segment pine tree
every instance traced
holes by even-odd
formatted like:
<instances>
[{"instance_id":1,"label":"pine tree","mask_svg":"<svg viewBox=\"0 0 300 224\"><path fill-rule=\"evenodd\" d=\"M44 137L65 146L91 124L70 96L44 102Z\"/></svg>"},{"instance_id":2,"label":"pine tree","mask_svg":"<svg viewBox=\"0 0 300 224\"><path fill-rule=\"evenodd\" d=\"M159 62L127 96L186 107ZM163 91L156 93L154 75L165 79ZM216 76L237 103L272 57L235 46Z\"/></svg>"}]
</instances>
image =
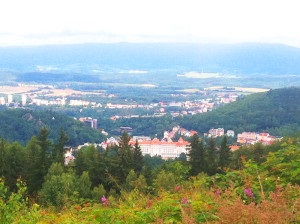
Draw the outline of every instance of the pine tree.
<instances>
[{"instance_id":1,"label":"pine tree","mask_svg":"<svg viewBox=\"0 0 300 224\"><path fill-rule=\"evenodd\" d=\"M4 176L5 169L6 167L5 168L6 158L6 151L5 147L6 143L4 139L2 138L1 137L0 144L0 177L3 178Z\"/></svg>"},{"instance_id":2,"label":"pine tree","mask_svg":"<svg viewBox=\"0 0 300 224\"><path fill-rule=\"evenodd\" d=\"M6 174L5 181L11 190L15 191L18 189L17 188L16 184L19 177L23 178L25 175L24 171L25 165L25 150L23 146L16 142L13 143L9 144L8 143L7 149L6 162L7 160L6 169Z\"/></svg>"},{"instance_id":3,"label":"pine tree","mask_svg":"<svg viewBox=\"0 0 300 224\"><path fill-rule=\"evenodd\" d=\"M205 150L203 140L201 140L197 134L193 136L191 140L191 149L189 152L189 163L191 166L191 175L196 175L200 173L201 172L205 171L206 164L205 163Z\"/></svg>"},{"instance_id":4,"label":"pine tree","mask_svg":"<svg viewBox=\"0 0 300 224\"><path fill-rule=\"evenodd\" d=\"M132 146L129 144L130 140L130 136L127 134L129 133L124 132L120 138L118 150L119 163L120 171L118 176L119 176L121 182L123 182L125 181L127 176L131 169L133 169L134 165L132 149Z\"/></svg>"},{"instance_id":5,"label":"pine tree","mask_svg":"<svg viewBox=\"0 0 300 224\"><path fill-rule=\"evenodd\" d=\"M86 171L85 170L79 178L77 184L78 191L81 198L91 198L91 193L92 195L91 189L92 183L89 176L89 173Z\"/></svg>"},{"instance_id":6,"label":"pine tree","mask_svg":"<svg viewBox=\"0 0 300 224\"><path fill-rule=\"evenodd\" d=\"M257 144L253 145L253 159L257 164L261 164L264 160L264 153L265 155L264 149L264 145L263 147L262 143L255 143Z\"/></svg>"},{"instance_id":7,"label":"pine tree","mask_svg":"<svg viewBox=\"0 0 300 224\"><path fill-rule=\"evenodd\" d=\"M25 169L26 175L26 184L27 182L28 190L29 194L34 195L41 189L45 174L44 168L42 164L43 163L42 158L43 158L42 154L43 154L40 144L40 142L37 138L36 136L33 136L26 146L26 171Z\"/></svg>"},{"instance_id":8,"label":"pine tree","mask_svg":"<svg viewBox=\"0 0 300 224\"><path fill-rule=\"evenodd\" d=\"M48 128L44 127L40 129L38 134L36 138L37 138L38 142L39 145L41 150L40 155L40 160L41 158L40 164L40 168L42 176L42 180L43 179L45 175L46 175L51 164L50 156L52 143L51 142L48 138L49 134Z\"/></svg>"},{"instance_id":9,"label":"pine tree","mask_svg":"<svg viewBox=\"0 0 300 224\"><path fill-rule=\"evenodd\" d=\"M222 170L229 165L231 156L231 152L229 147L228 144L228 140L226 134L222 139L219 154L219 166L221 170Z\"/></svg>"},{"instance_id":10,"label":"pine tree","mask_svg":"<svg viewBox=\"0 0 300 224\"><path fill-rule=\"evenodd\" d=\"M139 145L137 139L133 148L133 168L134 170L137 174L141 173L144 163L144 160L141 149Z\"/></svg>"},{"instance_id":11,"label":"pine tree","mask_svg":"<svg viewBox=\"0 0 300 224\"><path fill-rule=\"evenodd\" d=\"M217 150L215 141L212 137L209 139L209 143L206 152L207 150L207 155L206 160L207 164L206 171L209 175L213 175L217 173L218 160L217 155Z\"/></svg>"},{"instance_id":12,"label":"pine tree","mask_svg":"<svg viewBox=\"0 0 300 224\"><path fill-rule=\"evenodd\" d=\"M66 133L62 130L61 130L57 144L54 145L51 155L52 159L52 163L55 162L61 163L63 166L65 161L65 155L64 157L65 151L65 149L64 148L69 140L69 139Z\"/></svg>"}]
</instances>

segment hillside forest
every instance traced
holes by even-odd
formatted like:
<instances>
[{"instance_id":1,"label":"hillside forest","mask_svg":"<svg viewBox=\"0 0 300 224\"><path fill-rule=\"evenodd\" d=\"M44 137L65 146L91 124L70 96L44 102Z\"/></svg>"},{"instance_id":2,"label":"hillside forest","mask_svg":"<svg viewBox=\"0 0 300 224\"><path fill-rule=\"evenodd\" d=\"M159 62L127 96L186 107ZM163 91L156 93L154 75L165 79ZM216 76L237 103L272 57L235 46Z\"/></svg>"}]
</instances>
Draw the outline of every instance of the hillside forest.
<instances>
[{"instance_id":1,"label":"hillside forest","mask_svg":"<svg viewBox=\"0 0 300 224\"><path fill-rule=\"evenodd\" d=\"M266 146L258 143L254 145L242 147L234 152L230 151L227 138L222 138L218 144L214 138L202 139L196 134L190 139L191 149L187 155L181 155L178 159L165 161L158 156L152 157L142 154L137 142L133 147L129 143L130 137L126 132L119 137L119 146L113 146L105 150L91 146L86 147L77 152L74 161L66 165L64 161L65 144L69 138L64 131L60 132L57 141L49 140L50 131L44 127L23 146L18 142L10 142L4 139L0 140L0 223L202 223L300 223L300 149L300 134L286 137L272 145Z\"/></svg>"}]
</instances>

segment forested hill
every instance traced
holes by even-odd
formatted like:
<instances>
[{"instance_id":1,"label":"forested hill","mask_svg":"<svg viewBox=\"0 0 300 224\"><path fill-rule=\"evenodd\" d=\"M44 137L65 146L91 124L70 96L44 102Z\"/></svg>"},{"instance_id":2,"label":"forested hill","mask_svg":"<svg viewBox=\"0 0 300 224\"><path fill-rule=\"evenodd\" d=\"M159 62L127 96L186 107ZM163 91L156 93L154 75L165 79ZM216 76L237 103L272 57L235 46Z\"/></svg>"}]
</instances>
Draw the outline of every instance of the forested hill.
<instances>
[{"instance_id":1,"label":"forested hill","mask_svg":"<svg viewBox=\"0 0 300 224\"><path fill-rule=\"evenodd\" d=\"M82 144L86 142L99 142L103 140L100 132L89 127L89 126L77 121L70 117L49 110L45 111L40 110L38 111L34 110L16 109L4 109L0 111L0 137L12 142L13 141L17 141L23 144L25 144L29 141L32 136L37 135L39 131L42 127L46 127L50 131L49 139L56 142L62 130L66 133L69 138L69 145L75 145Z\"/></svg>"},{"instance_id":2,"label":"forested hill","mask_svg":"<svg viewBox=\"0 0 300 224\"><path fill-rule=\"evenodd\" d=\"M184 118L180 121L180 125L186 128L197 130L201 132L206 132L211 128L223 127L227 130L232 129L237 132L246 131L267 131L275 135L287 135L294 134L294 132L300 132L300 87L294 87L292 88L275 89L264 93L259 93L246 96L233 103L221 107L210 113L202 114Z\"/></svg>"}]
</instances>

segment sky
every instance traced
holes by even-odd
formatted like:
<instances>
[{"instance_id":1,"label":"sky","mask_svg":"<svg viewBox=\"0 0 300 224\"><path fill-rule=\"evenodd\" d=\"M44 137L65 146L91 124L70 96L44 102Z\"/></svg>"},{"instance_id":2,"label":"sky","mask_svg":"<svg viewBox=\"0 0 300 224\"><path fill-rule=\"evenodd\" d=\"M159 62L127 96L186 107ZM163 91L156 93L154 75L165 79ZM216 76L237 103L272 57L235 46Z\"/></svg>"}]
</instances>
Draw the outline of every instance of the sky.
<instances>
[{"instance_id":1,"label":"sky","mask_svg":"<svg viewBox=\"0 0 300 224\"><path fill-rule=\"evenodd\" d=\"M299 25L300 17L298 0L25 0L6 0L0 2L0 46L37 45L54 44L90 43L97 42L101 43L124 42L181 42L204 43L233 43L248 42L281 43L300 47L300 32Z\"/></svg>"}]
</instances>

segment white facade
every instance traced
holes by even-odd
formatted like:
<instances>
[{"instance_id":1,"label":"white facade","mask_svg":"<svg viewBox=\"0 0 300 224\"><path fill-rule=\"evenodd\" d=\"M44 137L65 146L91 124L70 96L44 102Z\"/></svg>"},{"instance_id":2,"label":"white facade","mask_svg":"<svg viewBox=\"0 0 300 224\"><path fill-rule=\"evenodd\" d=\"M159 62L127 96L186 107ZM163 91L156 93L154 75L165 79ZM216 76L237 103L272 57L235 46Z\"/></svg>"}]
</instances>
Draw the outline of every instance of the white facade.
<instances>
[{"instance_id":1,"label":"white facade","mask_svg":"<svg viewBox=\"0 0 300 224\"><path fill-rule=\"evenodd\" d=\"M160 156L164 159L174 159L180 156L181 152L187 154L190 148L190 143L186 141L184 141L181 137L177 142L173 142L161 141L156 138L152 139L154 140L146 141L139 141L138 143L141 149L143 155L149 154L151 156ZM136 142L132 141L131 143L132 145Z\"/></svg>"}]
</instances>

